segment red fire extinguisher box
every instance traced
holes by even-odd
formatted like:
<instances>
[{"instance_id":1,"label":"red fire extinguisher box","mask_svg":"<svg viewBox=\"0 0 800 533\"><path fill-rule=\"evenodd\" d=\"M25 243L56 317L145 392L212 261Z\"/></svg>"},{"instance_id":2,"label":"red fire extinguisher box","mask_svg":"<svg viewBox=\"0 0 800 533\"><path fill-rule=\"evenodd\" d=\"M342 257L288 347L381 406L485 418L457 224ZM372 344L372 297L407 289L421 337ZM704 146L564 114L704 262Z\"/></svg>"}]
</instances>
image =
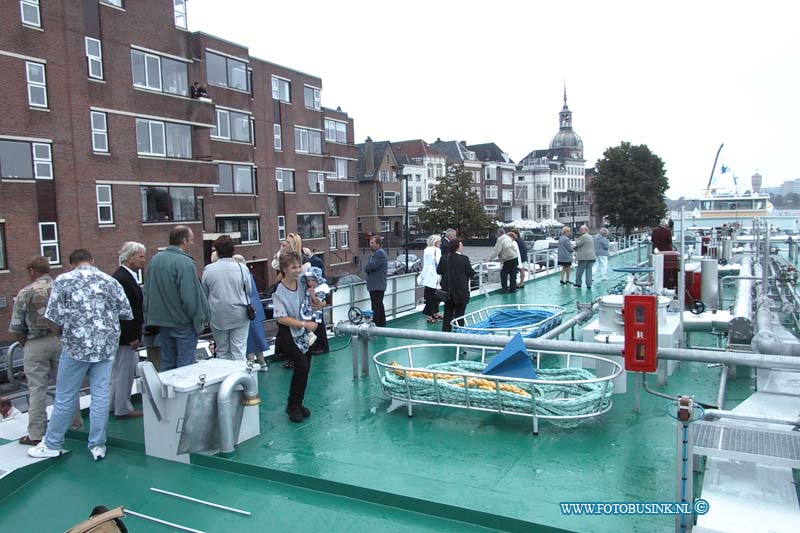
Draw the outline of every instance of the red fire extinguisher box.
<instances>
[{"instance_id":1,"label":"red fire extinguisher box","mask_svg":"<svg viewBox=\"0 0 800 533\"><path fill-rule=\"evenodd\" d=\"M623 314L624 328L624 348L623 353L626 370L638 372L655 372L657 368L657 346L658 340L657 295L625 295L624 300Z\"/></svg>"}]
</instances>

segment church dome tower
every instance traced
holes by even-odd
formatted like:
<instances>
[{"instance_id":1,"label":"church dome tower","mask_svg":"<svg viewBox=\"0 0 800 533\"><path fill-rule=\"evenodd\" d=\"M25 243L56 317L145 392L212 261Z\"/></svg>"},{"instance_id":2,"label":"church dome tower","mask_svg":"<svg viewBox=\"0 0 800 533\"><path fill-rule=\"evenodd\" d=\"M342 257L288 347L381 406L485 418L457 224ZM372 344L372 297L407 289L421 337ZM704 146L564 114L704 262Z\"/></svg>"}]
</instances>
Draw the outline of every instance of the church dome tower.
<instances>
[{"instance_id":1,"label":"church dome tower","mask_svg":"<svg viewBox=\"0 0 800 533\"><path fill-rule=\"evenodd\" d=\"M564 104L562 109L559 114L559 119L560 127L559 131L552 139L550 145L551 150L565 150L572 159L583 159L583 143L579 135L572 129L572 112L568 109L567 100L566 88L564 88Z\"/></svg>"}]
</instances>

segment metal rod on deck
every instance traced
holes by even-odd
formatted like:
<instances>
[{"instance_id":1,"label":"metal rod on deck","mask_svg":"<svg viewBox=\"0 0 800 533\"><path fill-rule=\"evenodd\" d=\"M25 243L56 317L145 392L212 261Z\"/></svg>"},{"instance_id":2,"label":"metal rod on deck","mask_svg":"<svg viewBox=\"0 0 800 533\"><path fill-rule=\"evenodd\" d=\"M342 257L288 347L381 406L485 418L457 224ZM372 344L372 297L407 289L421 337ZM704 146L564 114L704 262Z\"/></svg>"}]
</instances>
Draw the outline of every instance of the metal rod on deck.
<instances>
[{"instance_id":1,"label":"metal rod on deck","mask_svg":"<svg viewBox=\"0 0 800 533\"><path fill-rule=\"evenodd\" d=\"M151 487L150 490L154 492L171 496L181 499L197 503L243 515L251 516L250 512L226 506L195 498L160 489Z\"/></svg>"},{"instance_id":2,"label":"metal rod on deck","mask_svg":"<svg viewBox=\"0 0 800 533\"><path fill-rule=\"evenodd\" d=\"M133 516L157 523L183 531L190 533L206 533L202 531L184 526L183 526L164 520L160 519L147 515L136 512L129 509L123 508L124 514Z\"/></svg>"}]
</instances>

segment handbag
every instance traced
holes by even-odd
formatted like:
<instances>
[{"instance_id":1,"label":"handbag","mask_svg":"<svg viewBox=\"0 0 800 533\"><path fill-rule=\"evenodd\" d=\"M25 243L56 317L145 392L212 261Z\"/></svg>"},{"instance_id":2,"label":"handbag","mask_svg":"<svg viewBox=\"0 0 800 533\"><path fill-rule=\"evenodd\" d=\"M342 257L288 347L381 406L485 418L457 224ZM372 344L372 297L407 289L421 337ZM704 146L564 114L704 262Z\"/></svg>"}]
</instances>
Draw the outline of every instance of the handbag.
<instances>
[{"instance_id":1,"label":"handbag","mask_svg":"<svg viewBox=\"0 0 800 533\"><path fill-rule=\"evenodd\" d=\"M442 289L436 289L435 293L435 297L439 300L445 303L449 302L450 296L450 288L446 291ZM448 281L448 285L452 285L451 272L451 257L447 257L448 265L447 264Z\"/></svg>"},{"instance_id":2,"label":"handbag","mask_svg":"<svg viewBox=\"0 0 800 533\"><path fill-rule=\"evenodd\" d=\"M240 265L240 274L242 281L243 292L244 292L247 301L246 306L246 311L248 320L253 321L256 317L256 311L252 304L250 301L250 295L248 294L247 287L242 270L241 271L242 266Z\"/></svg>"}]
</instances>

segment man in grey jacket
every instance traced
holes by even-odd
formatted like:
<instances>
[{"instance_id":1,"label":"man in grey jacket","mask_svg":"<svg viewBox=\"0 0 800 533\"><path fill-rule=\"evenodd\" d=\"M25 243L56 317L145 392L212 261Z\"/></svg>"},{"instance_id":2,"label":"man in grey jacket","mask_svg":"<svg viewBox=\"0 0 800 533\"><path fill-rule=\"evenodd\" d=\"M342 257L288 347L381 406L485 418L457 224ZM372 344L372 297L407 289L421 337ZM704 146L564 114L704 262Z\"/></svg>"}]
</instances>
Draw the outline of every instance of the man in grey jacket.
<instances>
[{"instance_id":1,"label":"man in grey jacket","mask_svg":"<svg viewBox=\"0 0 800 533\"><path fill-rule=\"evenodd\" d=\"M585 279L587 288L591 290L592 280L592 266L596 258L593 238L588 232L588 226L582 225L579 230L580 235L575 243L575 255L578 262L575 285L576 287L580 288L582 283L581 280L585 271Z\"/></svg>"},{"instance_id":2,"label":"man in grey jacket","mask_svg":"<svg viewBox=\"0 0 800 533\"><path fill-rule=\"evenodd\" d=\"M594 275L603 281L607 280L608 259L609 255L609 241L607 237L609 231L605 228L601 228L599 234L594 237L595 253L597 262L594 268Z\"/></svg>"},{"instance_id":3,"label":"man in grey jacket","mask_svg":"<svg viewBox=\"0 0 800 533\"><path fill-rule=\"evenodd\" d=\"M364 269L367 276L367 289L370 295L372 309L374 314L373 320L376 326L383 327L386 325L385 311L383 301L387 283L388 256L386 252L382 247L382 237L378 236L373 236L370 240L370 249L374 252Z\"/></svg>"}]
</instances>

